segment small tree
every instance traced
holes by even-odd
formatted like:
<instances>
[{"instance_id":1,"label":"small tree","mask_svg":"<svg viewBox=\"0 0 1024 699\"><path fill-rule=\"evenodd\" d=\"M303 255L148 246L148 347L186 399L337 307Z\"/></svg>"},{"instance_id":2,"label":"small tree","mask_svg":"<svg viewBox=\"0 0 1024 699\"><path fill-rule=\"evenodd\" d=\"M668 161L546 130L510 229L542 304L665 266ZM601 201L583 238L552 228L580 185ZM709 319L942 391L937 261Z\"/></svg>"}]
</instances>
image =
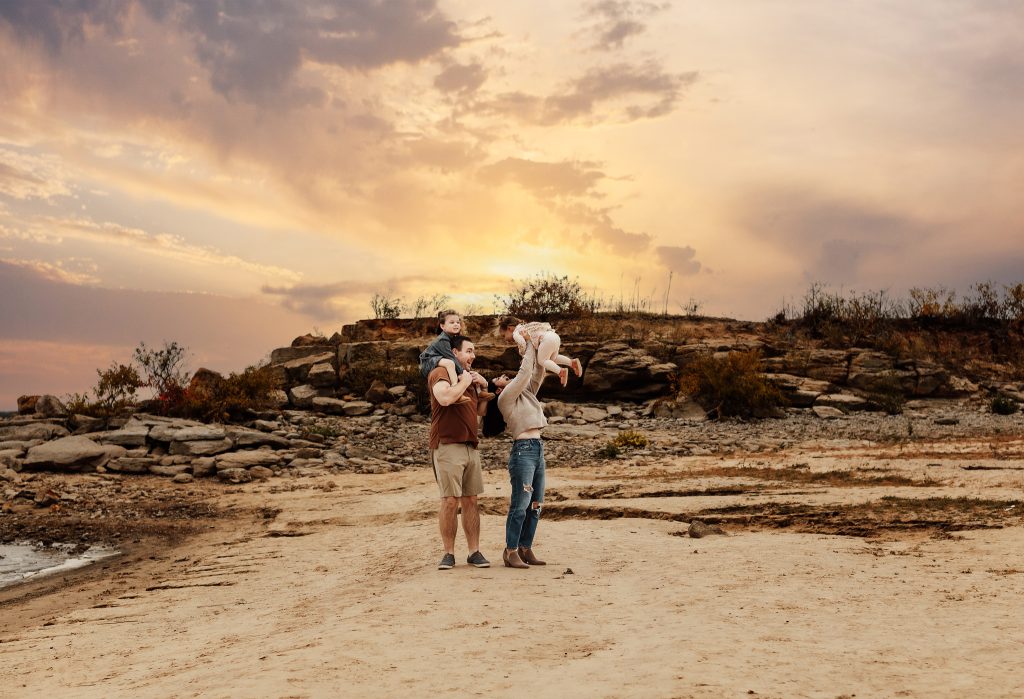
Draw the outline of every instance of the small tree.
<instances>
[{"instance_id":1,"label":"small tree","mask_svg":"<svg viewBox=\"0 0 1024 699\"><path fill-rule=\"evenodd\" d=\"M164 340L164 348L158 350L148 348L144 342L140 342L133 355L134 360L141 366L146 375L146 385L154 389L161 400L167 400L171 397L179 394L187 383L189 378L185 365L187 354L187 349L174 341L168 342Z\"/></svg>"},{"instance_id":2,"label":"small tree","mask_svg":"<svg viewBox=\"0 0 1024 699\"><path fill-rule=\"evenodd\" d=\"M134 404L137 389L147 385L142 380L136 368L130 364L126 365L114 363L106 371L96 370L99 378L95 391L97 406L107 414L115 414Z\"/></svg>"}]
</instances>

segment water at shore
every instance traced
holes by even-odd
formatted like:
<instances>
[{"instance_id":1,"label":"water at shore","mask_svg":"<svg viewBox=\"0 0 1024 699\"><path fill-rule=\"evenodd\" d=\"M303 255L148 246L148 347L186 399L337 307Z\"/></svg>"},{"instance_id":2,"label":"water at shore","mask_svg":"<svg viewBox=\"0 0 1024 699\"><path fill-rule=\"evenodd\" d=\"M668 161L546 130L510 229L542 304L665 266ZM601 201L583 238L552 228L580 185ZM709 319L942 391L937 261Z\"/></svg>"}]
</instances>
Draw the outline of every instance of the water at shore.
<instances>
[{"instance_id":1,"label":"water at shore","mask_svg":"<svg viewBox=\"0 0 1024 699\"><path fill-rule=\"evenodd\" d=\"M30 578L66 571L85 566L118 553L116 550L103 547L92 547L78 554L72 554L73 547L57 545L45 547L29 543L15 543L13 544L0 544L0 588L15 584Z\"/></svg>"}]
</instances>

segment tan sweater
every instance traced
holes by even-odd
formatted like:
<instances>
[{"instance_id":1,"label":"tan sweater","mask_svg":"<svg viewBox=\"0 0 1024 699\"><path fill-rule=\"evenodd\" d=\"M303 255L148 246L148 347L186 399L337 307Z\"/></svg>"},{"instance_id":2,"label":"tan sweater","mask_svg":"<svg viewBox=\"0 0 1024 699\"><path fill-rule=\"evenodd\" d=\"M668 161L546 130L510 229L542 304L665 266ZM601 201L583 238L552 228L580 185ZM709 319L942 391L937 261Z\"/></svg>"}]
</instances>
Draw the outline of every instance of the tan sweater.
<instances>
[{"instance_id":1,"label":"tan sweater","mask_svg":"<svg viewBox=\"0 0 1024 699\"><path fill-rule=\"evenodd\" d=\"M509 433L515 438L522 433L532 429L547 427L547 421L543 411L543 405L536 394L540 387L545 375L544 367L536 362L536 350L531 344L527 347L517 375L506 386L497 397L497 404L506 422Z\"/></svg>"}]
</instances>

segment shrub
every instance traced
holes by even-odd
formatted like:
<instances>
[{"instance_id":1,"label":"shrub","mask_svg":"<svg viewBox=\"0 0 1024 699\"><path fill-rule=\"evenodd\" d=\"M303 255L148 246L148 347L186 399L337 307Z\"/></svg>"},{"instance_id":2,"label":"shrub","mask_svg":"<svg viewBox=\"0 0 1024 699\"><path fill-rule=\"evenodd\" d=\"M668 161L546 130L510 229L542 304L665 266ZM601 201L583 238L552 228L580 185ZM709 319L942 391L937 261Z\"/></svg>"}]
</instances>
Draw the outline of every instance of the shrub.
<instances>
[{"instance_id":1,"label":"shrub","mask_svg":"<svg viewBox=\"0 0 1024 699\"><path fill-rule=\"evenodd\" d=\"M92 417L101 417L99 409L96 403L90 400L90 396L88 392L82 393L71 393L66 395L63 400L68 415L86 415Z\"/></svg>"},{"instance_id":2,"label":"shrub","mask_svg":"<svg viewBox=\"0 0 1024 699\"><path fill-rule=\"evenodd\" d=\"M769 417L786 403L780 390L767 381L760 367L760 351L746 352L732 352L720 360L709 354L698 357L681 371L679 381L680 389L699 403L711 417Z\"/></svg>"},{"instance_id":3,"label":"shrub","mask_svg":"<svg viewBox=\"0 0 1024 699\"><path fill-rule=\"evenodd\" d=\"M170 405L171 411L190 417L206 420L226 421L237 418L250 411L257 411L271 407L271 392L277 388L273 375L268 366L255 365L247 368L240 373L232 373L225 378L211 372L200 382L195 381L182 391L178 405Z\"/></svg>"},{"instance_id":4,"label":"shrub","mask_svg":"<svg viewBox=\"0 0 1024 699\"><path fill-rule=\"evenodd\" d=\"M395 319L400 318L405 306L404 302L400 297L389 294L374 293L371 298L370 305L376 319Z\"/></svg>"},{"instance_id":5,"label":"shrub","mask_svg":"<svg viewBox=\"0 0 1024 699\"><path fill-rule=\"evenodd\" d=\"M540 274L532 279L526 279L514 284L506 296L496 295L495 299L504 314L512 315L531 320L561 315L584 316L593 314L600 306L596 300L586 295L578 281L565 276L560 277L547 274Z\"/></svg>"},{"instance_id":6,"label":"shrub","mask_svg":"<svg viewBox=\"0 0 1024 699\"><path fill-rule=\"evenodd\" d=\"M648 438L643 434L636 431L621 431L612 441L615 445L621 448L644 448L648 446Z\"/></svg>"},{"instance_id":7,"label":"shrub","mask_svg":"<svg viewBox=\"0 0 1024 699\"><path fill-rule=\"evenodd\" d=\"M990 401L990 409L994 414L1005 415L1015 414L1019 409L1018 403L1014 400L1005 396L997 396Z\"/></svg>"},{"instance_id":8,"label":"shrub","mask_svg":"<svg viewBox=\"0 0 1024 699\"><path fill-rule=\"evenodd\" d=\"M623 452L628 450L645 448L649 443L648 439L644 434L634 431L624 431L619 433L616 437L606 442L602 447L598 449L598 455L608 458L616 458Z\"/></svg>"},{"instance_id":9,"label":"shrub","mask_svg":"<svg viewBox=\"0 0 1024 699\"><path fill-rule=\"evenodd\" d=\"M869 400L876 405L888 415L899 415L903 413L906 399L902 392L892 392L887 391L869 395Z\"/></svg>"}]
</instances>

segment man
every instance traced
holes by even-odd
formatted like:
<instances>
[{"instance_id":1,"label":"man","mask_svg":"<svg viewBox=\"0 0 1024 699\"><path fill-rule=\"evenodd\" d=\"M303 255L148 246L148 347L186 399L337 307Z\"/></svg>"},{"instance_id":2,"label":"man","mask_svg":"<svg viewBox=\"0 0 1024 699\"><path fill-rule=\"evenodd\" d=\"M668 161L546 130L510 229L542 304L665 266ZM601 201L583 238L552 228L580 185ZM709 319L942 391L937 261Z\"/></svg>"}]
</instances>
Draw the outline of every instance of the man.
<instances>
[{"instance_id":1,"label":"man","mask_svg":"<svg viewBox=\"0 0 1024 699\"><path fill-rule=\"evenodd\" d=\"M479 414L485 406L480 403L478 394L481 384L485 389L487 384L481 375L471 370L475 355L475 347L468 337L457 335L451 338L452 351L463 370L453 384L446 369L440 366L432 370L427 377L431 403L431 424L429 442L431 458L440 493L439 527L445 554L438 566L441 571L455 566L454 547L458 526L458 509L462 511L462 522L470 554L466 562L478 568L487 568L490 564L479 550L480 519L477 498L483 491L483 483L477 432Z\"/></svg>"}]
</instances>

